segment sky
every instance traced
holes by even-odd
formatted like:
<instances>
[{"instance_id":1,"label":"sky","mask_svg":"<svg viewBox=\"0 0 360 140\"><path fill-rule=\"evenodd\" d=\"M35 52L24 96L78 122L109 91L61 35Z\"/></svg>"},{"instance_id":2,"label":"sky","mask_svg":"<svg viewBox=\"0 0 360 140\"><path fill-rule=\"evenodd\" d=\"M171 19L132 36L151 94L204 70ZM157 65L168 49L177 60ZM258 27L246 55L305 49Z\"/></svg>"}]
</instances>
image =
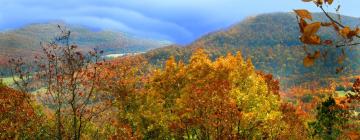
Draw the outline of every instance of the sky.
<instances>
[{"instance_id":1,"label":"sky","mask_svg":"<svg viewBox=\"0 0 360 140\"><path fill-rule=\"evenodd\" d=\"M19 28L29 24L38 23L45 23L55 21L63 21L67 23L86 26L92 29L101 30L109 30L120 31L132 34L136 36L156 39L167 40L180 44L188 44L205 34L228 27L239 22L247 17L270 12L288 12L294 9L308 9L312 11L320 11L313 4L301 2L301 0L0 0L0 31ZM342 7L341 12L346 15L360 17L359 0L346 0L341 3ZM328 7L328 9L333 11L334 7ZM335 5L340 3L335 0Z\"/></svg>"}]
</instances>

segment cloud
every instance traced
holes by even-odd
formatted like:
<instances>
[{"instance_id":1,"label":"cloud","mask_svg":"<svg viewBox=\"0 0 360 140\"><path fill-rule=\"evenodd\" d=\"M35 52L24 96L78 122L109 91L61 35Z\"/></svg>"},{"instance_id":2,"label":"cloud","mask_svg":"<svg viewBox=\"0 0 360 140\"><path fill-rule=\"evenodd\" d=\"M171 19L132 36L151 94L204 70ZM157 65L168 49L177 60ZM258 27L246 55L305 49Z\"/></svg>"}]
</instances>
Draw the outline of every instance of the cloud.
<instances>
[{"instance_id":1,"label":"cloud","mask_svg":"<svg viewBox=\"0 0 360 140\"><path fill-rule=\"evenodd\" d=\"M168 39L174 41L189 40L193 38L192 32L189 31L185 28L175 23L166 21L161 19L156 19L156 17L148 17L136 11L117 7L109 7L93 5L79 5L76 7L70 8L65 6L61 8L56 6L54 7L50 4L49 6L41 5L37 5L37 3L33 3L26 6L26 2L21 4L7 4L6 8L1 10L7 13L12 13L7 16L8 21L3 28L16 28L30 23L43 22L49 20L63 20L71 24L78 24L96 28L118 30L145 37L163 39ZM172 36L171 33L176 33L179 37ZM11 9L24 9L18 11Z\"/></svg>"},{"instance_id":2,"label":"cloud","mask_svg":"<svg viewBox=\"0 0 360 140\"><path fill-rule=\"evenodd\" d=\"M293 9L298 9L305 8L314 11L318 11L318 8L308 3L304 3L299 0L218 0L75 0L13 0L0 0L1 7L0 12L3 16L0 15L0 30L20 27L30 23L46 22L53 20L63 20L70 23L85 25L90 27L111 30L119 30L131 33L139 36L150 37L160 39L166 39L183 44L189 43L204 34L223 28L227 27L240 21L248 16L252 16L257 14L271 12L287 12ZM343 4L344 10L342 13L355 16L360 16L354 5L359 5L360 1L356 0L349 0Z\"/></svg>"}]
</instances>

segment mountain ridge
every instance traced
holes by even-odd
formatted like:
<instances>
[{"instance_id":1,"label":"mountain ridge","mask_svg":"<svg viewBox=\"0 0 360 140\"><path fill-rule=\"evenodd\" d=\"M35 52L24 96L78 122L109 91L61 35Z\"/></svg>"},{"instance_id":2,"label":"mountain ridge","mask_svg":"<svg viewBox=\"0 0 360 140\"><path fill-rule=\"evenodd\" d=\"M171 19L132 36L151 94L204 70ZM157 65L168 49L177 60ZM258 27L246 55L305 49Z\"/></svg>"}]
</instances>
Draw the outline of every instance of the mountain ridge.
<instances>
[{"instance_id":1,"label":"mountain ridge","mask_svg":"<svg viewBox=\"0 0 360 140\"><path fill-rule=\"evenodd\" d=\"M299 40L300 33L296 17L294 13L268 13L249 18L239 23L229 27L229 28L207 34L185 47L173 46L151 50L144 55L152 64L163 65L164 60L172 56L181 61L187 62L192 52L198 48L203 48L209 54L211 58L215 59L228 53L242 52L243 56L251 58L254 64L257 69L272 74L282 80L283 84L288 84L290 81L285 79L291 79L292 85L299 85L297 84L319 79L323 79L326 83L329 78L359 74L360 62L352 61L360 59L360 47L352 47L346 50L348 56L344 62L345 68L342 74L336 74L336 68L340 66L337 62L337 54L341 53L341 49L330 49L314 47L307 47L308 52L313 52L318 49L323 52L327 51L329 57L317 60L315 66L308 68L303 66L303 60L307 55L304 50L303 45ZM343 17L344 24L348 25L357 26L360 22L357 18L346 16ZM323 30L318 34L329 38L333 38L337 35L330 31ZM315 20L326 21L323 15L319 13L312 14Z\"/></svg>"}]
</instances>

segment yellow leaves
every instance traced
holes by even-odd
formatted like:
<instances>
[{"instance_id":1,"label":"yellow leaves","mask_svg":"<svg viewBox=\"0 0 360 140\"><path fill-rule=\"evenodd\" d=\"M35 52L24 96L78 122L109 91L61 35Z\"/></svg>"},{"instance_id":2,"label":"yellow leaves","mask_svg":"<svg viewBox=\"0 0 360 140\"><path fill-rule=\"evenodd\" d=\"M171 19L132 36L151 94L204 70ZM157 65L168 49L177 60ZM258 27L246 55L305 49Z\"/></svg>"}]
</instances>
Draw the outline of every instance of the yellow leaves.
<instances>
[{"instance_id":1,"label":"yellow leaves","mask_svg":"<svg viewBox=\"0 0 360 140\"><path fill-rule=\"evenodd\" d=\"M300 10L294 10L294 11L300 18L304 19L308 19L312 20L312 16L310 12L308 10L302 9L298 9Z\"/></svg>"}]
</instances>

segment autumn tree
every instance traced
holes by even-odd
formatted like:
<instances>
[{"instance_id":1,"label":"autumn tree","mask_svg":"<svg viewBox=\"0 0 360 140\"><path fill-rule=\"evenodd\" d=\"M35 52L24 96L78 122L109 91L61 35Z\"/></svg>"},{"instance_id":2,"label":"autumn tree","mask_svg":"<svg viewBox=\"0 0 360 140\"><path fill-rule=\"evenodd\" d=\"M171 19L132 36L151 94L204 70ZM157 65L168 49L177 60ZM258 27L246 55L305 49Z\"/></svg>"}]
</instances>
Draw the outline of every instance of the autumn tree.
<instances>
[{"instance_id":1,"label":"autumn tree","mask_svg":"<svg viewBox=\"0 0 360 140\"><path fill-rule=\"evenodd\" d=\"M59 26L60 35L52 41L48 43L42 43L42 55L36 56L34 61L31 65L24 63L21 58L9 60L13 67L13 76L19 78L14 78L15 82L24 93L30 93L35 87L40 88L44 88L43 92L40 91L40 100L50 108L54 110L54 119L56 126L56 130L55 135L56 139L81 139L85 125L104 110L109 102L110 98L97 91L97 86L99 82L100 73L99 68L102 64L101 55L102 51L95 49L86 54L82 51L78 49L77 45L71 43L70 38L71 32Z\"/></svg>"},{"instance_id":2,"label":"autumn tree","mask_svg":"<svg viewBox=\"0 0 360 140\"><path fill-rule=\"evenodd\" d=\"M239 138L275 138L280 132L281 128L286 125L282 121L282 114L280 110L280 99L278 95L278 83L270 75L256 73L250 59L244 62L240 52L236 56L229 54L225 57L220 57L215 61L211 61L207 54L201 48L192 55L188 65L177 61L172 57L166 62L164 70L157 70L154 75L150 79L150 87L148 92L161 98L160 103L167 117L159 117L159 121L168 125L168 130L172 138L207 139L221 139L226 138L230 139ZM276 124L276 129L268 126ZM271 113L266 115L263 113Z\"/></svg>"},{"instance_id":3,"label":"autumn tree","mask_svg":"<svg viewBox=\"0 0 360 140\"><path fill-rule=\"evenodd\" d=\"M101 77L102 82L99 89L107 93L112 96L113 100L112 112L107 112L109 119L115 128L115 134L110 134L112 139L140 139L146 137L143 135L147 133L152 130L149 130L147 128L146 122L148 118L144 115L146 110L152 108L157 108L152 106L147 102L156 101L154 98L148 99L146 94L144 92L145 86L148 82L148 74L151 69L145 60L145 59L139 56L125 56L127 57L118 58L113 60L106 63L105 64L102 70ZM114 113L114 116L109 115Z\"/></svg>"},{"instance_id":4,"label":"autumn tree","mask_svg":"<svg viewBox=\"0 0 360 140\"><path fill-rule=\"evenodd\" d=\"M24 96L28 96L28 98L33 98L33 95L25 94L18 90L13 89L5 85L0 80L0 139L32 139L36 138L39 139L50 138L50 132L49 127L44 114L39 105L34 102L28 102Z\"/></svg>"}]
</instances>

